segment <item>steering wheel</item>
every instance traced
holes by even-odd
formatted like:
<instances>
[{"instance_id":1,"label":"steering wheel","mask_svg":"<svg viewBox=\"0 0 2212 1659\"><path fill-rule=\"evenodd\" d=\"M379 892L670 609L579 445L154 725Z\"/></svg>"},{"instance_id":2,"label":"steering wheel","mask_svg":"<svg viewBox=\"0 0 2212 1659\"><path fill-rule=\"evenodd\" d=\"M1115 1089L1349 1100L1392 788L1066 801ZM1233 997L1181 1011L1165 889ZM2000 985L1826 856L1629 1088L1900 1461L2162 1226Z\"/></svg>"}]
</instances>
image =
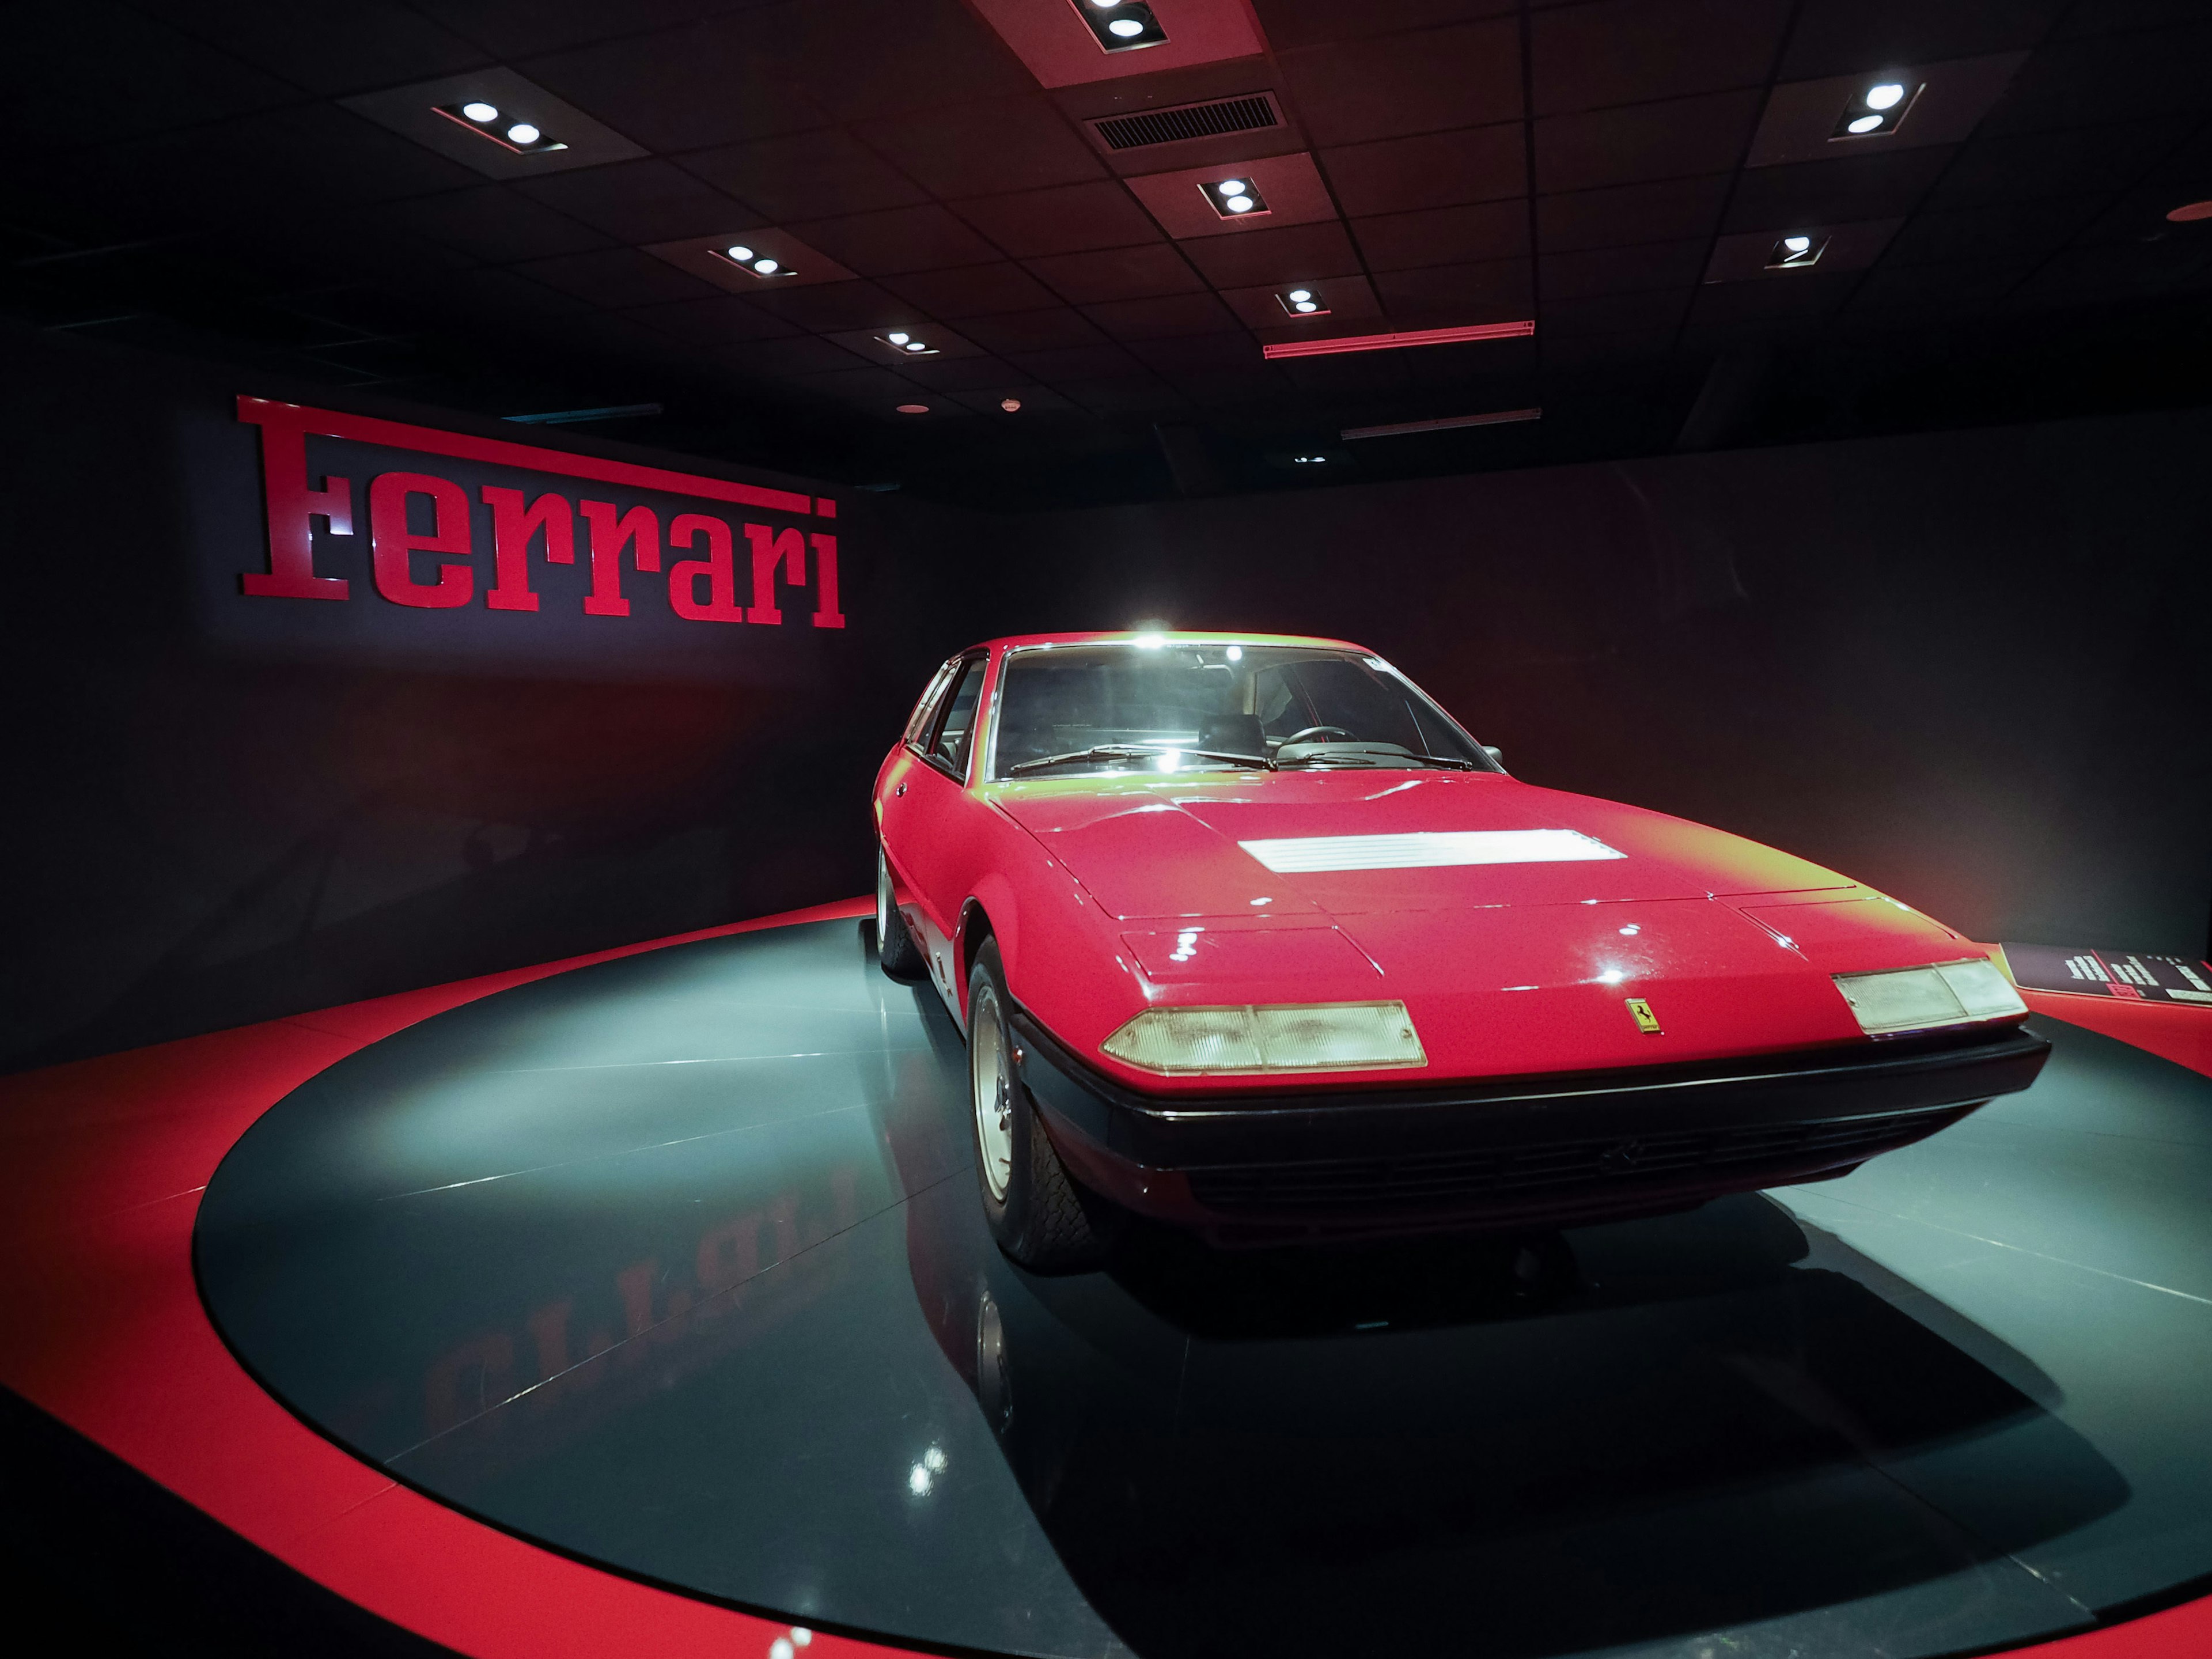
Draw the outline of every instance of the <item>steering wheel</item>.
<instances>
[{"instance_id":1,"label":"steering wheel","mask_svg":"<svg viewBox=\"0 0 2212 1659\"><path fill-rule=\"evenodd\" d=\"M1332 725L1317 725L1304 728L1283 740L1283 746L1286 747L1326 734L1333 734L1339 738L1350 739L1352 735L1346 729Z\"/></svg>"}]
</instances>

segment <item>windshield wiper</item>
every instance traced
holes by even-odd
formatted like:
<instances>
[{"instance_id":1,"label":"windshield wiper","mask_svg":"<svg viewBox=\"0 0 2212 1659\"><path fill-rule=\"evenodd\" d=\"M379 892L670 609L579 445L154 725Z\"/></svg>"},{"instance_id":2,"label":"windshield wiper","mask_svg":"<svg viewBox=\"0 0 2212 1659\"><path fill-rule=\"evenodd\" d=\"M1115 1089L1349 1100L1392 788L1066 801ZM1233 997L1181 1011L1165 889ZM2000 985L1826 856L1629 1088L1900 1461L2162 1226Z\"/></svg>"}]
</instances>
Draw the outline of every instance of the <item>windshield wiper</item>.
<instances>
[{"instance_id":1,"label":"windshield wiper","mask_svg":"<svg viewBox=\"0 0 2212 1659\"><path fill-rule=\"evenodd\" d=\"M1474 762L1462 757L1448 757L1393 749L1354 749L1348 745L1334 745L1331 751L1300 757L1287 762L1278 761L1277 765L1301 766L1315 763L1348 762L1372 769L1403 761L1422 762L1444 767L1471 770L1480 769Z\"/></svg>"},{"instance_id":2,"label":"windshield wiper","mask_svg":"<svg viewBox=\"0 0 2212 1659\"><path fill-rule=\"evenodd\" d=\"M1276 769L1275 761L1255 755L1188 748L1165 744L1148 747L1132 744L1104 744L1020 763L1006 769L1009 776L1036 769L1090 759L1152 758L1169 751L1206 759Z\"/></svg>"}]
</instances>

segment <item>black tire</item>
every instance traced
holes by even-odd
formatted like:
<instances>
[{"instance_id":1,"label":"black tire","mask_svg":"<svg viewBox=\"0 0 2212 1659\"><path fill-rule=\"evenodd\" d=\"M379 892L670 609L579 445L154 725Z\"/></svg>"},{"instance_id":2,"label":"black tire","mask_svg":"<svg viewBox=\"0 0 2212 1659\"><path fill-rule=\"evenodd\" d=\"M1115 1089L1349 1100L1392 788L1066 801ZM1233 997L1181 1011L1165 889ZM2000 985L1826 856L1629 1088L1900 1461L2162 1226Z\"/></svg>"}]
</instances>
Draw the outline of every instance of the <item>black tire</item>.
<instances>
[{"instance_id":1,"label":"black tire","mask_svg":"<svg viewBox=\"0 0 2212 1659\"><path fill-rule=\"evenodd\" d=\"M1006 1021L1006 993L996 940L987 940L978 952L969 981L970 1115L979 1192L988 1226L1000 1249L1013 1261L1037 1273L1084 1271L1101 1265L1106 1255L1116 1212L1103 1200L1082 1188L1068 1175L1012 1060L1013 1038ZM987 1113L1002 1126L999 1136L986 1131ZM987 1070L997 1079L996 1089L985 1080Z\"/></svg>"},{"instance_id":2,"label":"black tire","mask_svg":"<svg viewBox=\"0 0 2212 1659\"><path fill-rule=\"evenodd\" d=\"M876 909L876 937L878 963L888 975L903 983L921 980L926 971L924 958L893 899L888 859L878 845Z\"/></svg>"}]
</instances>

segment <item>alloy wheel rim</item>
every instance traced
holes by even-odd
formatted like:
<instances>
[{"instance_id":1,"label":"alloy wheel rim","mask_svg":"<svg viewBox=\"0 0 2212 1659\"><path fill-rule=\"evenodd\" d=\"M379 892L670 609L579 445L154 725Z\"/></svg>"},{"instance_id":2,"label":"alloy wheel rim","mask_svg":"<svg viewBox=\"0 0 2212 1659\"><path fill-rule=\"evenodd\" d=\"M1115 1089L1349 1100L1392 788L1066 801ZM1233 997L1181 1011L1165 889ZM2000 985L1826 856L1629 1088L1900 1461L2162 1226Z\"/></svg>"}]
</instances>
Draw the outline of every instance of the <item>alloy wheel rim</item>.
<instances>
[{"instance_id":1,"label":"alloy wheel rim","mask_svg":"<svg viewBox=\"0 0 2212 1659\"><path fill-rule=\"evenodd\" d=\"M971 1019L971 1085L978 1153L984 1178L994 1200L1003 1200L1008 1189L1012 1157L1011 1122L1012 1079L1006 1066L1004 1039L997 1013L995 997L986 989L978 994Z\"/></svg>"},{"instance_id":2,"label":"alloy wheel rim","mask_svg":"<svg viewBox=\"0 0 2212 1659\"><path fill-rule=\"evenodd\" d=\"M891 912L890 885L886 857L879 848L876 893L876 933L879 955L885 949Z\"/></svg>"}]
</instances>

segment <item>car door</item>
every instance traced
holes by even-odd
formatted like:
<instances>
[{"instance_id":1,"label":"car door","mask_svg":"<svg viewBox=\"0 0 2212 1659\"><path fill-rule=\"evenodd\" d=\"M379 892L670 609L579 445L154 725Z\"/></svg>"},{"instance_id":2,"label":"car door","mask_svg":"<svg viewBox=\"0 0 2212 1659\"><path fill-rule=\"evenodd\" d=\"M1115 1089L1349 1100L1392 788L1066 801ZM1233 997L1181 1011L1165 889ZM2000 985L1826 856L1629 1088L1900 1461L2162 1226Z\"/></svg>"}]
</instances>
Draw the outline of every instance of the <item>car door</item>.
<instances>
[{"instance_id":1,"label":"car door","mask_svg":"<svg viewBox=\"0 0 2212 1659\"><path fill-rule=\"evenodd\" d=\"M982 694L988 658L980 652L962 658L945 694L925 728L918 757L902 769L885 808L886 843L895 849L910 897L902 907L928 962L932 981L958 1018L960 994L955 980L957 959L951 947L965 894L966 862L957 855L972 840L974 826L966 822L979 807L967 789L983 715Z\"/></svg>"}]
</instances>

